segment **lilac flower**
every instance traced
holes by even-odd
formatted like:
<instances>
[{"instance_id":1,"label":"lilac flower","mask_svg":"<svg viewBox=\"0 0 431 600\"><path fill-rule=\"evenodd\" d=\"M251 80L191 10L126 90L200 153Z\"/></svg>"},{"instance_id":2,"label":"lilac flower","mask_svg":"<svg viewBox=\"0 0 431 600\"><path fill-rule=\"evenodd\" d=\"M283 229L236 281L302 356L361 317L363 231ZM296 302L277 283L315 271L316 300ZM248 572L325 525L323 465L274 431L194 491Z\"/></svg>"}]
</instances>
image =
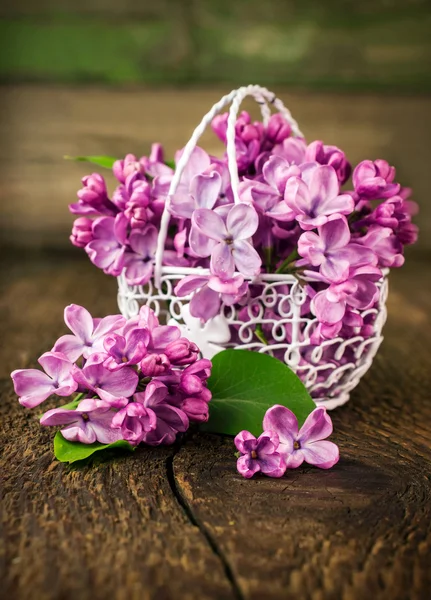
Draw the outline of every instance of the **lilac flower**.
<instances>
[{"instance_id":1,"label":"lilac flower","mask_svg":"<svg viewBox=\"0 0 431 600\"><path fill-rule=\"evenodd\" d=\"M158 319L153 310L146 306L142 306L137 317L128 320L123 330L123 335L127 334L129 330L137 327L142 328L148 328L150 335L150 341L148 342L147 349L148 353L161 354L169 344L181 337L181 333L179 328L175 326L161 326Z\"/></svg>"},{"instance_id":2,"label":"lilac flower","mask_svg":"<svg viewBox=\"0 0 431 600\"><path fill-rule=\"evenodd\" d=\"M128 221L124 214L120 213L115 219L111 217L101 217L94 220L92 229L93 235L93 240L86 245L85 249L92 263L103 270L106 273L115 276L121 275L124 265L124 256L126 240Z\"/></svg>"},{"instance_id":3,"label":"lilac flower","mask_svg":"<svg viewBox=\"0 0 431 600\"><path fill-rule=\"evenodd\" d=\"M147 386L146 391L135 394L134 398L136 402L142 403L145 408L152 409L156 415L157 419L156 428L144 434L143 441L149 445L172 444L175 440L178 432L184 432L188 429L189 423L187 415L180 409L167 403L168 389L164 384L156 380L152 380Z\"/></svg>"},{"instance_id":4,"label":"lilac flower","mask_svg":"<svg viewBox=\"0 0 431 600\"><path fill-rule=\"evenodd\" d=\"M85 308L75 304L71 304L64 309L64 319L66 324L74 335L69 334L60 337L54 346L53 351L65 354L70 361L76 361L81 355L88 358L91 353L102 351L104 350L103 342L106 335L119 330L125 324L125 319L120 315L114 315L108 316L102 319L93 319L90 314Z\"/></svg>"},{"instance_id":5,"label":"lilac flower","mask_svg":"<svg viewBox=\"0 0 431 600\"><path fill-rule=\"evenodd\" d=\"M105 351L108 353L109 357L103 364L110 370L117 370L126 366L137 365L143 358L147 352L147 348L150 338L149 330L136 328L128 331L125 336L120 335L115 333L109 334L105 337L103 343Z\"/></svg>"},{"instance_id":6,"label":"lilac flower","mask_svg":"<svg viewBox=\"0 0 431 600\"><path fill-rule=\"evenodd\" d=\"M153 270L153 262L156 250L158 233L155 226L149 224L142 230L134 229L129 236L129 243L132 252L128 252L125 256L125 274L127 281L130 285L144 285L150 280Z\"/></svg>"},{"instance_id":7,"label":"lilac flower","mask_svg":"<svg viewBox=\"0 0 431 600\"><path fill-rule=\"evenodd\" d=\"M59 396L68 396L77 390L78 385L73 377L74 364L64 355L57 352L47 352L40 357L38 361L45 372L40 371L36 369L26 369L14 370L11 375L14 385L15 392L19 397L19 403L28 408L32 408L40 404L52 394L56 394Z\"/></svg>"},{"instance_id":8,"label":"lilac flower","mask_svg":"<svg viewBox=\"0 0 431 600\"><path fill-rule=\"evenodd\" d=\"M287 204L294 212L297 220L303 229L310 230L327 222L329 216L333 214L350 214L354 208L354 201L349 194L339 194L339 184L335 170L330 165L313 165L311 162L309 168L303 168L302 180L297 176L289 179L286 186L285 197Z\"/></svg>"},{"instance_id":9,"label":"lilac flower","mask_svg":"<svg viewBox=\"0 0 431 600\"><path fill-rule=\"evenodd\" d=\"M372 225L365 235L356 239L358 243L372 250L378 258L378 267L401 267L404 263L404 257L402 253L402 245L398 238L390 227L383 227L376 225Z\"/></svg>"},{"instance_id":10,"label":"lilac flower","mask_svg":"<svg viewBox=\"0 0 431 600\"><path fill-rule=\"evenodd\" d=\"M209 417L209 409L208 402L204 398L200 397L186 397L181 404L181 409L192 422L200 423L208 421Z\"/></svg>"},{"instance_id":11,"label":"lilac flower","mask_svg":"<svg viewBox=\"0 0 431 600\"><path fill-rule=\"evenodd\" d=\"M99 442L103 444L110 444L122 438L122 432L112 428L111 424L114 414L112 411L112 407L109 403L102 400L94 399L85 399L80 402L75 410L69 410L61 408L52 409L45 413L40 420L41 425L50 426L67 425L61 432L64 438L72 442L80 442L86 444L91 444L95 442Z\"/></svg>"},{"instance_id":12,"label":"lilac flower","mask_svg":"<svg viewBox=\"0 0 431 600\"><path fill-rule=\"evenodd\" d=\"M190 314L195 317L200 319L205 322L217 315L220 310L221 302L228 306L232 305L239 301L247 292L248 286L241 274L237 274L232 277L224 279L213 275L208 275L196 276L192 275L184 277L177 285L174 291L179 298L193 294L190 304Z\"/></svg>"},{"instance_id":13,"label":"lilac flower","mask_svg":"<svg viewBox=\"0 0 431 600\"><path fill-rule=\"evenodd\" d=\"M251 117L246 111L242 111L238 117L235 126L235 140L237 164L240 174L244 173L254 162L260 151L264 135L264 127L262 123L258 122L251 123ZM224 113L215 117L212 122L212 129L221 140L226 143L226 135L227 129L228 113Z\"/></svg>"},{"instance_id":14,"label":"lilac flower","mask_svg":"<svg viewBox=\"0 0 431 600\"><path fill-rule=\"evenodd\" d=\"M191 342L185 338L181 337L167 345L164 352L171 364L181 366L188 365L196 361L199 353L199 349L195 343Z\"/></svg>"},{"instance_id":15,"label":"lilac flower","mask_svg":"<svg viewBox=\"0 0 431 600\"><path fill-rule=\"evenodd\" d=\"M112 406L117 406L120 399L132 396L136 390L138 382L138 375L131 367L125 367L119 370L113 371L108 370L102 362L86 364L81 370L77 368L74 372L74 378L82 390L91 390L103 400L112 404Z\"/></svg>"},{"instance_id":16,"label":"lilac flower","mask_svg":"<svg viewBox=\"0 0 431 600\"><path fill-rule=\"evenodd\" d=\"M141 178L145 178L147 163L146 165L145 157L138 159L135 155L131 154L127 154L124 159L118 160L114 162L113 169L113 173L117 180L124 184L127 178L131 175L137 174Z\"/></svg>"},{"instance_id":17,"label":"lilac flower","mask_svg":"<svg viewBox=\"0 0 431 600\"><path fill-rule=\"evenodd\" d=\"M108 199L106 185L104 177L97 173L82 178L83 187L77 194L79 199L77 203L69 204L70 213L89 216L92 215L116 215L118 211L114 204Z\"/></svg>"},{"instance_id":18,"label":"lilac flower","mask_svg":"<svg viewBox=\"0 0 431 600\"><path fill-rule=\"evenodd\" d=\"M192 187L192 182L195 177L204 173L208 173L211 163L211 157L201 148L196 146L193 151L186 166L183 171L180 182L175 193L174 201L176 206L181 205L186 205L190 203L190 193L192 189L195 195L200 186ZM184 151L184 148L175 154L175 163L177 165ZM167 188L165 192L167 195Z\"/></svg>"},{"instance_id":19,"label":"lilac flower","mask_svg":"<svg viewBox=\"0 0 431 600\"><path fill-rule=\"evenodd\" d=\"M295 215L284 200L284 196L287 182L290 177L299 176L301 173L298 167L289 164L284 158L272 155L264 165L262 171L263 182L247 180L241 183L240 192L242 192L241 198L243 199L244 191L249 188L254 207L267 216L279 221L292 221Z\"/></svg>"},{"instance_id":20,"label":"lilac flower","mask_svg":"<svg viewBox=\"0 0 431 600\"><path fill-rule=\"evenodd\" d=\"M369 160L365 160L358 164L353 172L353 182L355 191L358 196L371 199L388 198L396 195L400 189L400 184L394 183L395 173L395 169L389 165L385 160L377 160L373 162Z\"/></svg>"},{"instance_id":21,"label":"lilac flower","mask_svg":"<svg viewBox=\"0 0 431 600\"><path fill-rule=\"evenodd\" d=\"M124 206L124 214L129 219L131 228L136 229L143 228L152 217L153 214L149 207L151 202L151 186L147 181L135 179L129 183L126 183L126 188L128 188L128 197Z\"/></svg>"},{"instance_id":22,"label":"lilac flower","mask_svg":"<svg viewBox=\"0 0 431 600\"><path fill-rule=\"evenodd\" d=\"M254 276L258 274L261 266L261 260L257 252L247 240L255 233L258 226L258 217L255 209L242 203L232 206L227 214L226 224L220 215L208 209L199 209L194 211L192 219L192 228L189 241L191 247L197 256L207 257L211 253L211 272L222 279L230 279L234 276L235 267L245 276Z\"/></svg>"},{"instance_id":23,"label":"lilac flower","mask_svg":"<svg viewBox=\"0 0 431 600\"><path fill-rule=\"evenodd\" d=\"M304 258L296 262L297 267L309 264L315 267L319 266L323 276L332 282L342 281L347 275L352 264L368 264L375 265L377 261L375 253L371 250L372 245L362 245L358 243L350 242L351 236L347 221L343 215L330 215L326 223L318 227L318 234L308 231L303 233L298 241L298 253Z\"/></svg>"},{"instance_id":24,"label":"lilac flower","mask_svg":"<svg viewBox=\"0 0 431 600\"><path fill-rule=\"evenodd\" d=\"M351 173L351 165L347 160L343 151L335 146L326 145L321 141L316 140L308 145L305 153L304 160L305 162L314 161L322 165L329 165L333 167L336 172L339 181L342 186L349 178Z\"/></svg>"},{"instance_id":25,"label":"lilac flower","mask_svg":"<svg viewBox=\"0 0 431 600\"><path fill-rule=\"evenodd\" d=\"M237 470L244 478L252 478L258 471L268 476L278 478L283 476L286 470L286 462L282 455L278 450L279 446L279 437L274 431L266 430L256 439L250 432L243 430L235 438L234 442L237 449L242 455L237 462Z\"/></svg>"},{"instance_id":26,"label":"lilac flower","mask_svg":"<svg viewBox=\"0 0 431 600\"><path fill-rule=\"evenodd\" d=\"M164 353L158 354L151 353L146 355L142 360L140 364L140 369L143 375L147 377L158 377L168 372L171 368L171 364L168 358Z\"/></svg>"},{"instance_id":27,"label":"lilac flower","mask_svg":"<svg viewBox=\"0 0 431 600\"><path fill-rule=\"evenodd\" d=\"M329 469L339 461L339 451L337 445L324 439L331 435L333 429L331 420L324 407L318 407L312 411L300 429L299 428L297 419L293 412L281 405L275 405L266 412L263 422L264 429L269 429L278 434L280 442L279 451L285 458L287 468L296 468L305 462L323 469Z\"/></svg>"},{"instance_id":28,"label":"lilac flower","mask_svg":"<svg viewBox=\"0 0 431 600\"><path fill-rule=\"evenodd\" d=\"M180 193L179 195L175 194L172 198L171 207L172 213L176 216L190 219L195 209L202 208L212 209L218 200L222 184L222 178L218 171L214 170L194 176L190 183L190 187L189 194Z\"/></svg>"},{"instance_id":29,"label":"lilac flower","mask_svg":"<svg viewBox=\"0 0 431 600\"><path fill-rule=\"evenodd\" d=\"M279 144L275 145L272 151L272 154L284 158L290 165L299 165L304 162L305 151L307 146L305 140L301 138L289 137ZM256 162L256 167L259 173L258 162L263 165L262 161L266 161L268 158L268 154L264 155L261 155Z\"/></svg>"},{"instance_id":30,"label":"lilac flower","mask_svg":"<svg viewBox=\"0 0 431 600\"><path fill-rule=\"evenodd\" d=\"M131 402L119 411L113 416L111 428L121 430L121 437L133 445L138 445L143 439L146 433L156 430L157 418L153 410L146 408L141 402Z\"/></svg>"},{"instance_id":31,"label":"lilac flower","mask_svg":"<svg viewBox=\"0 0 431 600\"><path fill-rule=\"evenodd\" d=\"M209 377L211 373L211 362L207 359L201 359L189 366L181 373L179 385L179 389L187 395L190 396L202 394L206 390L208 391L206 387L206 381ZM207 398L208 402L211 396L211 395L204 394Z\"/></svg>"},{"instance_id":32,"label":"lilac flower","mask_svg":"<svg viewBox=\"0 0 431 600\"><path fill-rule=\"evenodd\" d=\"M325 282L330 283L329 287L315 294L311 302L311 307L312 313L316 315L318 320L329 325L333 325L342 320L348 307L356 309L364 310L371 307L378 300L379 292L375 282L382 278L382 273L377 267L371 266L363 266L357 268L351 269L345 280L337 283ZM317 275L310 272L305 272L306 275L315 276L317 280ZM325 280L322 276L321 280Z\"/></svg>"},{"instance_id":33,"label":"lilac flower","mask_svg":"<svg viewBox=\"0 0 431 600\"><path fill-rule=\"evenodd\" d=\"M92 226L92 222L89 218L85 217L80 217L74 221L70 238L69 238L73 245L77 247L84 248L87 244L93 240Z\"/></svg>"},{"instance_id":34,"label":"lilac flower","mask_svg":"<svg viewBox=\"0 0 431 600\"><path fill-rule=\"evenodd\" d=\"M271 146L282 143L286 139L290 137L292 131L290 125L283 116L279 113L274 113L270 118L266 127L265 134L265 144L269 144Z\"/></svg>"}]
</instances>

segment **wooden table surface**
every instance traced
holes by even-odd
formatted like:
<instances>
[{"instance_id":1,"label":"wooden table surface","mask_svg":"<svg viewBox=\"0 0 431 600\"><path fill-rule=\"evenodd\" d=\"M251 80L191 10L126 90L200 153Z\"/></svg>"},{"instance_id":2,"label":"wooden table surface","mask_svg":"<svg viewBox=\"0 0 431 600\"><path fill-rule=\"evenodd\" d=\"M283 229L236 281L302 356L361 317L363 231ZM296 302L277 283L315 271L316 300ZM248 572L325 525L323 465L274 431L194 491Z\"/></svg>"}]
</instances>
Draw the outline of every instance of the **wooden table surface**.
<instances>
[{"instance_id":1,"label":"wooden table surface","mask_svg":"<svg viewBox=\"0 0 431 600\"><path fill-rule=\"evenodd\" d=\"M420 251L410 250L406 266L390 275L389 317L384 342L371 369L353 393L350 403L334 412L334 439L341 448L341 461L329 472L304 466L279 480L257 478L248 482L236 474L233 439L199 434L189 436L181 446L161 449L141 448L133 454L91 466L66 466L53 460L51 431L38 426L38 409L29 412L18 404L8 374L14 369L35 366L38 357L66 330L62 316L64 306L73 302L84 305L97 317L116 311L116 282L93 267L79 250L64 251L71 222L66 209L89 166L62 162L62 154L110 154L118 157L129 151L141 153L157 138L166 144L169 154L184 144L196 120L224 90L158 92L23 86L2 89L0 221L8 250L0 252L3 275L0 302L1 326L0 475L1 479L0 596L8 600L280 599L285 600L427 600L431 595L431 513L430 494L431 374L430 280L431 214L428 192L430 104L427 98L282 94L309 136L341 145L354 160L384 156L398 166L402 180L413 186L422 205ZM57 250L42 254L34 250L36 245L50 245ZM11 244L28 248L17 252Z\"/></svg>"},{"instance_id":2,"label":"wooden table surface","mask_svg":"<svg viewBox=\"0 0 431 600\"><path fill-rule=\"evenodd\" d=\"M340 445L341 461L329 472L305 466L278 480L259 478L248 481L236 474L233 439L194 433L180 447L138 449L136 453L90 466L67 466L54 460L52 450L53 431L39 427L36 410L29 411L18 405L8 374L12 369L35 366L37 357L66 329L61 319L64 305L73 302L85 305L93 314L101 316L115 310L116 281L100 273L78 253L27 254L3 255L1 356L1 455L2 497L1 596L10 600L81 599L269 599L417 600L430 597L431 578L430 436L431 432L430 375L431 329L429 323L431 280L426 277L429 255L412 252L409 265L391 276L389 314L384 343L372 367L352 396L350 403L334 412L334 440Z\"/></svg>"}]
</instances>

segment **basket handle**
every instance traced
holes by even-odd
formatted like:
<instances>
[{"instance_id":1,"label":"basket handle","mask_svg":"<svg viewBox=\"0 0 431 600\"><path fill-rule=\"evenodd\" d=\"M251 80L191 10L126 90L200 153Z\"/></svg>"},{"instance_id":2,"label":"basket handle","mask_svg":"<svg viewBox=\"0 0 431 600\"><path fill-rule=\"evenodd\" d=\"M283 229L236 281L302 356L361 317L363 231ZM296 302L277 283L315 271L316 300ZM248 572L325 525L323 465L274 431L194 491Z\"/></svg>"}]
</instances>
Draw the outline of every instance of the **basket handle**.
<instances>
[{"instance_id":1,"label":"basket handle","mask_svg":"<svg viewBox=\"0 0 431 600\"><path fill-rule=\"evenodd\" d=\"M226 131L228 167L235 204L241 202L238 191L239 179L236 157L235 136L235 126L240 106L243 100L248 96L252 96L261 107L264 124L268 123L271 113L267 103L272 104L291 126L294 137L303 137L297 123L293 118L290 112L276 96L266 88L256 85L248 85L232 91L220 99L204 116L186 145L176 168L166 199L159 232L155 260L154 276L156 288L160 289L163 255L169 224L171 198L175 193L180 182L182 174L199 139L214 117L227 105L231 103Z\"/></svg>"}]
</instances>

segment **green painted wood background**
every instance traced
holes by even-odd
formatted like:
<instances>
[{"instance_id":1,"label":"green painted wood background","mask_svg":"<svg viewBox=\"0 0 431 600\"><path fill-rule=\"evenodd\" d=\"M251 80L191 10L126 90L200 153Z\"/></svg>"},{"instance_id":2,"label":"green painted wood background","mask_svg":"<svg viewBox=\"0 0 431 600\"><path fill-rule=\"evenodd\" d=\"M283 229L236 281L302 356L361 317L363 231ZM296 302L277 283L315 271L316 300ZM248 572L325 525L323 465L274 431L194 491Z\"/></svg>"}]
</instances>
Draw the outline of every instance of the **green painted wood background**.
<instances>
[{"instance_id":1,"label":"green painted wood background","mask_svg":"<svg viewBox=\"0 0 431 600\"><path fill-rule=\"evenodd\" d=\"M268 85L283 84L323 89L414 91L418 92L431 91L431 13L429 0L290 0L114 0L12 0L0 7L0 81L74 82L97 82L113 84L189 84L257 82Z\"/></svg>"}]
</instances>

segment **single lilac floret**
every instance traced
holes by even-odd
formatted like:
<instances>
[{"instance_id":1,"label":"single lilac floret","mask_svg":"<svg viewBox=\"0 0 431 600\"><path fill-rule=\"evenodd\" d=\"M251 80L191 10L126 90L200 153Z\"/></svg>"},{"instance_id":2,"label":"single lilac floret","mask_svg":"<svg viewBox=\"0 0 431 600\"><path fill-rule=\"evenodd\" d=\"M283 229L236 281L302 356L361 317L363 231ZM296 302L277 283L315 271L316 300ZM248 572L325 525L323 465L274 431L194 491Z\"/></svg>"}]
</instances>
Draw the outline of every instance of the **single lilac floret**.
<instances>
[{"instance_id":1,"label":"single lilac floret","mask_svg":"<svg viewBox=\"0 0 431 600\"><path fill-rule=\"evenodd\" d=\"M292 411L281 405L275 405L266 412L263 422L263 428L272 430L277 434L280 441L279 452L285 459L287 468L296 468L305 462L323 469L329 469L338 462L339 458L338 446L332 442L326 440L333 432L332 422L324 407L318 407L311 412L300 429L296 417Z\"/></svg>"},{"instance_id":2,"label":"single lilac floret","mask_svg":"<svg viewBox=\"0 0 431 600\"><path fill-rule=\"evenodd\" d=\"M99 442L103 444L109 444L119 440L123 439L121 431L112 428L111 426L114 413L110 404L102 400L88 398L81 401L75 410L70 410L58 408L47 411L40 420L41 425L52 426L67 425L61 432L64 438L72 442L80 442L86 444L91 444L95 442Z\"/></svg>"},{"instance_id":3,"label":"single lilac floret","mask_svg":"<svg viewBox=\"0 0 431 600\"><path fill-rule=\"evenodd\" d=\"M249 432L244 430L237 435L234 440L235 446L242 455L238 458L237 465L238 472L245 478L252 478L258 471L268 476L278 478L284 475L286 468L286 463L284 458L279 451L279 437L274 431L266 430L257 438Z\"/></svg>"}]
</instances>

